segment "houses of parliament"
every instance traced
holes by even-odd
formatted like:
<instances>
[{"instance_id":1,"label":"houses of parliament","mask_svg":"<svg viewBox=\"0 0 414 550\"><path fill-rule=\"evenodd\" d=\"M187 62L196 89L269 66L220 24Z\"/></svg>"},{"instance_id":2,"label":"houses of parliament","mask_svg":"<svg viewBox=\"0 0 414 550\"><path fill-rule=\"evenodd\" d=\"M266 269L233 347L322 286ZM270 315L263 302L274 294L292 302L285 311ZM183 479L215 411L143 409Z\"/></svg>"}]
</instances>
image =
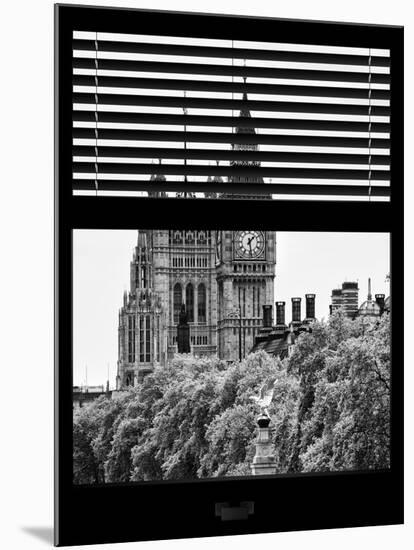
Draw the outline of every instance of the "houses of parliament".
<instances>
[{"instance_id":1,"label":"houses of parliament","mask_svg":"<svg viewBox=\"0 0 414 550\"><path fill-rule=\"evenodd\" d=\"M191 352L199 356L215 355L230 363L247 354L254 344L254 339L262 325L262 305L273 304L276 255L276 241L275 232L250 230L238 231L176 230L139 230L130 268L130 290L124 294L123 305L119 313L119 348L117 388L121 389L134 385L156 366L165 364L177 351L177 328L181 307L185 305L190 332ZM234 128L234 142L232 148L235 158L229 163L236 170L232 182L240 185L248 179L248 183L263 183L261 176L241 178L240 167L260 165L257 160L245 160L243 153L258 151L257 143L249 144L245 136L254 134L247 96L244 92L243 105ZM242 195L250 199L265 199L271 197L263 194ZM205 193L206 198L217 197L226 198L226 194ZM150 181L160 181L166 178L162 175L153 174ZM163 192L148 193L152 196L162 196ZM213 181L220 184L221 178L216 177ZM184 192L178 196L192 196Z\"/></svg>"},{"instance_id":2,"label":"houses of parliament","mask_svg":"<svg viewBox=\"0 0 414 550\"><path fill-rule=\"evenodd\" d=\"M276 233L271 231L139 230L135 249L130 266L130 290L124 293L123 305L119 313L119 353L117 383L119 389L134 385L158 365L165 365L177 351L177 328L181 307L185 305L190 332L191 352L198 356L216 355L229 363L245 356L253 346L255 338L262 326L263 305L273 304L276 255Z\"/></svg>"}]
</instances>

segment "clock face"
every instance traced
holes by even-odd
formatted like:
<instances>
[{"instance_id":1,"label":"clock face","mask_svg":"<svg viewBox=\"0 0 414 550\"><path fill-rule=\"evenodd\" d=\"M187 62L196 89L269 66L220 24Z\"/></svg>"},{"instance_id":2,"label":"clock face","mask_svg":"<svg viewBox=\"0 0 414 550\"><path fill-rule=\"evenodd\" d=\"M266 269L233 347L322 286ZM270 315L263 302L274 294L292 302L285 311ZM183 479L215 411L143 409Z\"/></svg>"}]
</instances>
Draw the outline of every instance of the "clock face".
<instances>
[{"instance_id":1,"label":"clock face","mask_svg":"<svg viewBox=\"0 0 414 550\"><path fill-rule=\"evenodd\" d=\"M263 232L259 231L240 231L236 233L234 242L235 252L235 257L239 259L247 260L260 258L264 258L264 251L265 241Z\"/></svg>"}]
</instances>

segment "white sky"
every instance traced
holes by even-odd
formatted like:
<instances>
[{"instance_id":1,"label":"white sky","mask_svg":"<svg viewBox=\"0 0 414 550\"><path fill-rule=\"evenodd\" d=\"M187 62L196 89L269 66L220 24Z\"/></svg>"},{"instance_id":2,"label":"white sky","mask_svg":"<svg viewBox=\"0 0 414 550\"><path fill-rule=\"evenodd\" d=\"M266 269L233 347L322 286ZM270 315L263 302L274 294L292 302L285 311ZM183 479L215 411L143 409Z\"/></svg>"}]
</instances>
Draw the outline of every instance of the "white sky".
<instances>
[{"instance_id":1,"label":"white sky","mask_svg":"<svg viewBox=\"0 0 414 550\"><path fill-rule=\"evenodd\" d=\"M129 275L130 263L137 236L137 230L75 230L73 235L74 269L73 275L74 287L74 353L73 380L75 385L84 384L87 366L87 383L91 385L105 384L109 374L111 388L115 382L118 347L118 310L122 305L123 291L129 289ZM366 298L368 277L372 278L372 292L389 294L389 285L384 281L389 269L389 235L384 233L341 233L277 232L277 257L275 287L275 300L286 300L286 322L291 320L290 297L302 296L302 317L305 315L305 293L316 293L316 318L328 317L331 290L341 285L343 281L359 280L359 296L361 304Z\"/></svg>"}]
</instances>

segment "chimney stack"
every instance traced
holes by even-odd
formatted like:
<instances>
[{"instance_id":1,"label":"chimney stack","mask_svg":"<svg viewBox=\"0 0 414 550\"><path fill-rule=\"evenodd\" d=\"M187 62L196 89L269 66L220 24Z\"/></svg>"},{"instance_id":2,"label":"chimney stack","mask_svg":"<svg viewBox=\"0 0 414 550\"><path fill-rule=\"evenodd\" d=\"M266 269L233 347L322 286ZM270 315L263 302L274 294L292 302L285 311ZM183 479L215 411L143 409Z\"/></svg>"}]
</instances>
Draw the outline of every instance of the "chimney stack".
<instances>
[{"instance_id":1,"label":"chimney stack","mask_svg":"<svg viewBox=\"0 0 414 550\"><path fill-rule=\"evenodd\" d=\"M315 294L307 294L305 295L306 301L306 319L315 319Z\"/></svg>"},{"instance_id":2,"label":"chimney stack","mask_svg":"<svg viewBox=\"0 0 414 550\"><path fill-rule=\"evenodd\" d=\"M291 299L292 301L292 322L301 322L301 298L299 297L295 297Z\"/></svg>"},{"instance_id":3,"label":"chimney stack","mask_svg":"<svg viewBox=\"0 0 414 550\"><path fill-rule=\"evenodd\" d=\"M380 315L382 315L384 311L385 307L385 295L383 294L376 294L375 296L375 300L378 305L380 309Z\"/></svg>"},{"instance_id":4,"label":"chimney stack","mask_svg":"<svg viewBox=\"0 0 414 550\"><path fill-rule=\"evenodd\" d=\"M272 328L273 314L273 306L271 305L263 305L263 328Z\"/></svg>"},{"instance_id":5,"label":"chimney stack","mask_svg":"<svg viewBox=\"0 0 414 550\"><path fill-rule=\"evenodd\" d=\"M285 326L285 302L283 301L279 301L275 303L276 307L276 325L281 326Z\"/></svg>"}]
</instances>

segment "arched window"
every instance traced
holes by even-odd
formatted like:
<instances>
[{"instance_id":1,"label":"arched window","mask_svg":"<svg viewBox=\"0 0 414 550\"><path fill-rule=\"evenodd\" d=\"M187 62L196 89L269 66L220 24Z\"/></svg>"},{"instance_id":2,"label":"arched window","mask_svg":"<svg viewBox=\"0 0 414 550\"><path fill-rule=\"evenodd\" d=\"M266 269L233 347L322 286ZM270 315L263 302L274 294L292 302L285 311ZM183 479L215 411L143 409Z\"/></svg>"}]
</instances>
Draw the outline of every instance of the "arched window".
<instances>
[{"instance_id":1,"label":"arched window","mask_svg":"<svg viewBox=\"0 0 414 550\"><path fill-rule=\"evenodd\" d=\"M198 285L198 322L201 323L205 323L206 321L206 289L205 285L202 283Z\"/></svg>"},{"instance_id":2,"label":"arched window","mask_svg":"<svg viewBox=\"0 0 414 550\"><path fill-rule=\"evenodd\" d=\"M204 231L199 231L197 237L198 243L203 244L205 244L204 243L206 239Z\"/></svg>"},{"instance_id":3,"label":"arched window","mask_svg":"<svg viewBox=\"0 0 414 550\"><path fill-rule=\"evenodd\" d=\"M193 232L192 231L188 231L186 232L185 233L185 244L189 244L191 245L195 243L195 236Z\"/></svg>"},{"instance_id":4,"label":"arched window","mask_svg":"<svg viewBox=\"0 0 414 550\"><path fill-rule=\"evenodd\" d=\"M146 315L146 323L145 327L146 331L146 346L145 361L150 363L151 359L151 322L150 315Z\"/></svg>"},{"instance_id":5,"label":"arched window","mask_svg":"<svg viewBox=\"0 0 414 550\"><path fill-rule=\"evenodd\" d=\"M145 265L141 266L141 288L147 288L147 269Z\"/></svg>"},{"instance_id":6,"label":"arched window","mask_svg":"<svg viewBox=\"0 0 414 550\"><path fill-rule=\"evenodd\" d=\"M136 330L135 316L133 315L129 315L128 318L128 362L130 363L134 363L135 361L135 336Z\"/></svg>"},{"instance_id":7,"label":"arched window","mask_svg":"<svg viewBox=\"0 0 414 550\"><path fill-rule=\"evenodd\" d=\"M190 283L189 282L186 288L186 306L188 322L194 322L194 289L192 284Z\"/></svg>"},{"instance_id":8,"label":"arched window","mask_svg":"<svg viewBox=\"0 0 414 550\"><path fill-rule=\"evenodd\" d=\"M132 386L134 386L134 377L133 373L127 373L126 376L125 380L125 384L127 387Z\"/></svg>"},{"instance_id":9,"label":"arched window","mask_svg":"<svg viewBox=\"0 0 414 550\"><path fill-rule=\"evenodd\" d=\"M182 244L183 242L183 232L181 231L175 231L174 233L173 240L173 244Z\"/></svg>"},{"instance_id":10,"label":"arched window","mask_svg":"<svg viewBox=\"0 0 414 550\"><path fill-rule=\"evenodd\" d=\"M173 294L173 306L174 318L174 322L176 325L179 321L179 316L182 303L182 288L180 284L176 283L174 287Z\"/></svg>"},{"instance_id":11,"label":"arched window","mask_svg":"<svg viewBox=\"0 0 414 550\"><path fill-rule=\"evenodd\" d=\"M223 311L223 285L221 281L218 284L218 320L220 320L222 319Z\"/></svg>"}]
</instances>

